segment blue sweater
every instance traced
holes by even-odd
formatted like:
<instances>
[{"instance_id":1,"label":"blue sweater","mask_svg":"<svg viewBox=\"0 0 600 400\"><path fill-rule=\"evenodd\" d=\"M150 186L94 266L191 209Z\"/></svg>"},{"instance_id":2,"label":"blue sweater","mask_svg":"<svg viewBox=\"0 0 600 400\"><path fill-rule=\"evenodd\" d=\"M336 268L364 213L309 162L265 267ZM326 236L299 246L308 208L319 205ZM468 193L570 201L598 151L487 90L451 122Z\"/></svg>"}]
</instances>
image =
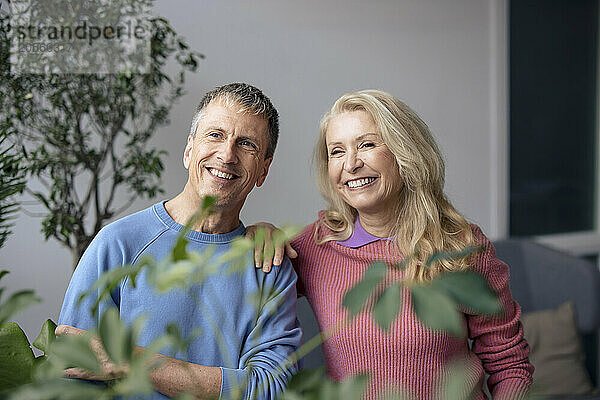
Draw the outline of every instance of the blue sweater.
<instances>
[{"instance_id":1,"label":"blue sweater","mask_svg":"<svg viewBox=\"0 0 600 400\"><path fill-rule=\"evenodd\" d=\"M229 398L239 383L248 382L244 398L272 399L283 390L295 367L280 373L278 366L300 345L301 333L296 317L296 275L287 258L284 266L266 274L253 266L249 257L249 265L243 272L232 274L226 273L214 275L189 289L177 289L159 295L147 282L145 274L138 276L135 289L127 282L121 282L120 287L112 293L111 300L101 304L99 315L108 307L117 306L123 321L131 325L140 315L147 317L138 339L138 345L146 347L163 334L168 324L178 324L183 337L200 332L186 353L165 350L162 354L201 365L222 367L221 398ZM170 251L183 226L175 222L167 213L162 202L151 207L121 219L104 227L93 240L79 262L66 292L59 319L59 324L65 324L88 330L97 326L98 321L89 312L92 301L89 297L78 306L77 301L79 294L91 287L101 274L110 269L137 262L142 255L150 254L158 261L162 260ZM217 256L228 249L233 238L245 234L245 227L241 224L236 230L225 234L207 234L191 230L187 250L200 252L213 244ZM155 391L152 399L167 398Z\"/></svg>"}]
</instances>

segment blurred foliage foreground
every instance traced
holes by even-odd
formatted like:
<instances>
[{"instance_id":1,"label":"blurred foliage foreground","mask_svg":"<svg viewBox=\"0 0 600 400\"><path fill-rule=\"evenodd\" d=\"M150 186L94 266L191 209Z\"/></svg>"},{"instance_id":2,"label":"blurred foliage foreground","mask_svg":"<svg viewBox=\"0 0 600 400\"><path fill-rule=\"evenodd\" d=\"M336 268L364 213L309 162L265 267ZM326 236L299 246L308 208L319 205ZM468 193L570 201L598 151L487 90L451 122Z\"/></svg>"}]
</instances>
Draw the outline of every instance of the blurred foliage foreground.
<instances>
[{"instance_id":1,"label":"blurred foliage foreground","mask_svg":"<svg viewBox=\"0 0 600 400\"><path fill-rule=\"evenodd\" d=\"M110 399L119 396L126 398L152 393L150 371L158 366L150 362L152 355L166 346L177 349L186 349L195 337L182 337L176 325L169 326L163 336L142 352L135 351L136 337L143 325L143 319L130 326L124 325L113 307L98 317L98 304L127 277L133 286L140 271L145 270L149 282L160 292L200 284L211 274L234 273L248 267L256 241L264 241L264 232L258 232L253 240L241 237L234 241L229 251L220 256L218 262L209 264L206 260L211 259L210 248L201 254L186 251L186 235L195 220L206 216L215 198L206 198L201 209L180 234L170 254L165 260L157 261L150 257L142 258L139 263L116 268L102 275L91 289L80 297L100 293L92 309L99 321L97 328L84 335L55 337L55 324L47 319L32 345L44 353L36 358L24 333L15 322L8 322L10 318L27 306L39 300L32 291L18 291L4 300L0 297L0 398L15 399L78 399L85 398ZM346 293L342 304L348 309L348 322L361 311L371 312L374 320L382 329L387 330L400 312L402 287L406 285L412 295L414 311L421 322L432 329L445 331L451 335L465 337L464 327L459 309L467 308L483 314L495 314L501 311L499 302L482 277L472 272L467 271L444 274L427 285L409 284L400 280L386 284L386 269L391 268L404 269L405 262L389 267L381 261L371 264L359 282ZM292 379L287 390L281 397L286 400L299 399L360 399L367 386L369 376L356 376L339 383L326 378L321 369L303 370ZM97 376L107 376L97 356L100 342L114 369L106 385L93 385L82 381L63 379L63 369L77 367ZM464 367L457 363L452 368L439 393L441 398L452 399L465 398ZM336 332L325 332L309 340L285 362L293 364ZM438 253L428 260L428 266L442 259L467 257L479 249L468 248L458 253ZM274 243L281 243L298 232L297 228L285 228L273 239ZM409 398L400 393L387 398ZM183 394L178 398L192 398L191 394ZM0 279L8 272L1 271ZM245 392L242 386L237 393Z\"/></svg>"}]
</instances>

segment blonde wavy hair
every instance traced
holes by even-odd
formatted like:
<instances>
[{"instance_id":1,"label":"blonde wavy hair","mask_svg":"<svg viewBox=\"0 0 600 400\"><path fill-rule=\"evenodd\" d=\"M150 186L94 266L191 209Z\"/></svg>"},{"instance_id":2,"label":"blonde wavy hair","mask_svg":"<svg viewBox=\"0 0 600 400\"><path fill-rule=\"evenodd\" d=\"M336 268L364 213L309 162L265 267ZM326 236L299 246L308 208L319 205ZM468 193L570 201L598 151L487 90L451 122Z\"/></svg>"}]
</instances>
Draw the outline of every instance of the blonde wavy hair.
<instances>
[{"instance_id":1,"label":"blonde wavy hair","mask_svg":"<svg viewBox=\"0 0 600 400\"><path fill-rule=\"evenodd\" d=\"M407 105L386 92L375 90L364 90L343 94L323 117L320 124L320 133L314 153L314 161L319 189L330 205L321 222L316 225L314 239L319 244L335 240L345 240L351 236L358 212L344 201L329 179L326 134L330 120L335 116L347 112L363 110L370 114L384 143L395 156L402 182L402 187L397 200L389 250L411 258L406 267L405 278L410 281L427 282L446 271L464 270L468 268L468 258L437 261L428 267L424 264L433 253L441 251L452 252L460 251L474 243L473 233L467 221L451 204L443 192L445 173L444 161L428 127ZM320 224L333 231L320 237L319 232Z\"/></svg>"}]
</instances>

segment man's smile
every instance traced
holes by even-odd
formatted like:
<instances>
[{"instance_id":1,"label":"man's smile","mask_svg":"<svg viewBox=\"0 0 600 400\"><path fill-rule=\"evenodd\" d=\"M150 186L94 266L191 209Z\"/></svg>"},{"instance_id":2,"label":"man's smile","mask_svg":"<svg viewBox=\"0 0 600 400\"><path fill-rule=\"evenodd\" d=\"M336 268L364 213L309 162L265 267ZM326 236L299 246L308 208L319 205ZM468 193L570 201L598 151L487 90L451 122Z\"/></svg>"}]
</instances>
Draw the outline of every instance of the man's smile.
<instances>
[{"instance_id":1,"label":"man's smile","mask_svg":"<svg viewBox=\"0 0 600 400\"><path fill-rule=\"evenodd\" d=\"M239 176L230 172L228 172L212 167L205 167L212 176L223 179L228 180L233 180L237 178L239 178Z\"/></svg>"}]
</instances>

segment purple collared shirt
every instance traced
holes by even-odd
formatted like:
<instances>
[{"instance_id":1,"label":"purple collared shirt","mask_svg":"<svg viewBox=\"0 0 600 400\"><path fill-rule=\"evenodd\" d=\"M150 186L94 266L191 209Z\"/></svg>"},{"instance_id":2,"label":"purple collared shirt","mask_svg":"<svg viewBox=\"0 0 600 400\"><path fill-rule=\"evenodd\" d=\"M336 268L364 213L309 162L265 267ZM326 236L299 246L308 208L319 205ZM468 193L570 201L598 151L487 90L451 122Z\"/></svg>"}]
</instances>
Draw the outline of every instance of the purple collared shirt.
<instances>
[{"instance_id":1,"label":"purple collared shirt","mask_svg":"<svg viewBox=\"0 0 600 400\"><path fill-rule=\"evenodd\" d=\"M343 241L337 241L338 244L347 247L354 248L358 248L373 242L380 240L389 240L389 238L380 238L373 235L368 232L364 229L360 223L358 216L357 217L354 224L354 230L351 236L347 239Z\"/></svg>"}]
</instances>

